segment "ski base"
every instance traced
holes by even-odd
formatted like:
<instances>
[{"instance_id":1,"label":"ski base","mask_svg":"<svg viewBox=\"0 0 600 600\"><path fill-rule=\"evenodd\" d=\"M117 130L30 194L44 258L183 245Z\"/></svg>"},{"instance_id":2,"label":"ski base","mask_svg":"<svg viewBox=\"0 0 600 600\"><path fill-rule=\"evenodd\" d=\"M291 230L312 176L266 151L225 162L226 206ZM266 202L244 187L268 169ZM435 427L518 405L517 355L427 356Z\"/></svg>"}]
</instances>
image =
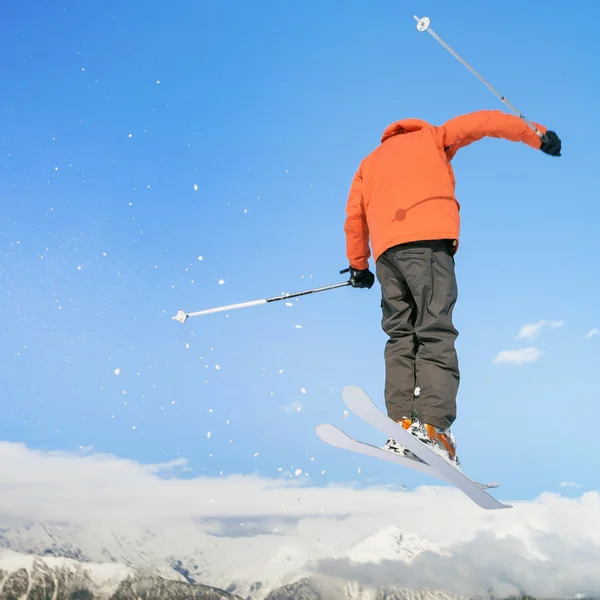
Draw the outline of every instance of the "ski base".
<instances>
[{"instance_id":1,"label":"ski base","mask_svg":"<svg viewBox=\"0 0 600 600\"><path fill-rule=\"evenodd\" d=\"M333 426L325 424L317 426L317 433L321 439L334 446L369 455L417 470L452 484L459 489L474 502L482 508L488 510L507 509L513 506L501 502L487 493L486 489L498 487L497 483L483 485L472 480L460 470L455 467L385 414L376 406L366 392L357 386L351 385L344 387L342 394L346 406L357 416L417 456L422 462L354 440Z\"/></svg>"},{"instance_id":2,"label":"ski base","mask_svg":"<svg viewBox=\"0 0 600 600\"><path fill-rule=\"evenodd\" d=\"M418 471L438 479L447 483L451 483L438 472L425 462L421 460L417 460L367 443L356 440L340 429L330 424L321 424L316 427L316 432L320 439L332 446L390 462ZM495 482L485 483L474 482L483 489L491 489L499 487L499 483Z\"/></svg>"}]
</instances>

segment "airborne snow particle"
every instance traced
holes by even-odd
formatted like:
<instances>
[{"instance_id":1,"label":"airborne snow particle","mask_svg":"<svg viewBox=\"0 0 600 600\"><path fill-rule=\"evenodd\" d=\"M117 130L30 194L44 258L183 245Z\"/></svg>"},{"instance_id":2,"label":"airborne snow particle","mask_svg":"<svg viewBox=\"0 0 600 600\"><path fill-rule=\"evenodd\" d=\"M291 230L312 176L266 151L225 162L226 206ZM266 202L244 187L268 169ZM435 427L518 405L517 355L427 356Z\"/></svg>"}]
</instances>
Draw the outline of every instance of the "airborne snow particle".
<instances>
[{"instance_id":1,"label":"airborne snow particle","mask_svg":"<svg viewBox=\"0 0 600 600\"><path fill-rule=\"evenodd\" d=\"M302 328L302 325L295 325L295 327L299 329Z\"/></svg>"},{"instance_id":2,"label":"airborne snow particle","mask_svg":"<svg viewBox=\"0 0 600 600\"><path fill-rule=\"evenodd\" d=\"M207 432L207 439L210 439L211 437L211 432Z\"/></svg>"},{"instance_id":3,"label":"airborne snow particle","mask_svg":"<svg viewBox=\"0 0 600 600\"><path fill-rule=\"evenodd\" d=\"M135 430L136 428L135 424L133 427L132 425L132 430Z\"/></svg>"},{"instance_id":4,"label":"airborne snow particle","mask_svg":"<svg viewBox=\"0 0 600 600\"><path fill-rule=\"evenodd\" d=\"M344 410L344 418L347 418L345 419L349 418L349 412L346 410Z\"/></svg>"},{"instance_id":5,"label":"airborne snow particle","mask_svg":"<svg viewBox=\"0 0 600 600\"><path fill-rule=\"evenodd\" d=\"M215 365L216 370L220 370L221 369L220 365Z\"/></svg>"},{"instance_id":6,"label":"airborne snow particle","mask_svg":"<svg viewBox=\"0 0 600 600\"><path fill-rule=\"evenodd\" d=\"M189 349L190 347L189 343L186 343L185 345L186 349Z\"/></svg>"},{"instance_id":7,"label":"airborne snow particle","mask_svg":"<svg viewBox=\"0 0 600 600\"><path fill-rule=\"evenodd\" d=\"M326 471L324 470L322 470L321 473L321 475L324 475Z\"/></svg>"},{"instance_id":8,"label":"airborne snow particle","mask_svg":"<svg viewBox=\"0 0 600 600\"><path fill-rule=\"evenodd\" d=\"M302 473L302 469L296 469L294 473L296 476L300 476Z\"/></svg>"},{"instance_id":9,"label":"airborne snow particle","mask_svg":"<svg viewBox=\"0 0 600 600\"><path fill-rule=\"evenodd\" d=\"M293 305L293 303L291 302L287 302L286 301L285 306L290 307L294 306Z\"/></svg>"},{"instance_id":10,"label":"airborne snow particle","mask_svg":"<svg viewBox=\"0 0 600 600\"><path fill-rule=\"evenodd\" d=\"M115 375L119 375L120 373L120 368L116 368L115 370L114 368L114 373Z\"/></svg>"},{"instance_id":11,"label":"airborne snow particle","mask_svg":"<svg viewBox=\"0 0 600 600\"><path fill-rule=\"evenodd\" d=\"M285 371L282 369L281 369L277 372L280 374L281 374Z\"/></svg>"},{"instance_id":12,"label":"airborne snow particle","mask_svg":"<svg viewBox=\"0 0 600 600\"><path fill-rule=\"evenodd\" d=\"M307 393L305 388L301 388L301 393L305 394Z\"/></svg>"},{"instance_id":13,"label":"airborne snow particle","mask_svg":"<svg viewBox=\"0 0 600 600\"><path fill-rule=\"evenodd\" d=\"M357 471L360 475L361 471L361 469L362 468L358 467Z\"/></svg>"},{"instance_id":14,"label":"airborne snow particle","mask_svg":"<svg viewBox=\"0 0 600 600\"><path fill-rule=\"evenodd\" d=\"M159 84L160 84L160 80L157 80L156 83Z\"/></svg>"},{"instance_id":15,"label":"airborne snow particle","mask_svg":"<svg viewBox=\"0 0 600 600\"><path fill-rule=\"evenodd\" d=\"M199 189L197 184L194 184L193 188L195 191L199 191L197 190Z\"/></svg>"},{"instance_id":16,"label":"airborne snow particle","mask_svg":"<svg viewBox=\"0 0 600 600\"><path fill-rule=\"evenodd\" d=\"M130 134L132 133L128 134L128 138L132 138L132 134Z\"/></svg>"},{"instance_id":17,"label":"airborne snow particle","mask_svg":"<svg viewBox=\"0 0 600 600\"><path fill-rule=\"evenodd\" d=\"M255 452L257 453L254 453L253 457L257 457L259 454L259 452Z\"/></svg>"},{"instance_id":18,"label":"airborne snow particle","mask_svg":"<svg viewBox=\"0 0 600 600\"><path fill-rule=\"evenodd\" d=\"M203 260L203 256L198 256L198 260L201 261Z\"/></svg>"},{"instance_id":19,"label":"airborne snow particle","mask_svg":"<svg viewBox=\"0 0 600 600\"><path fill-rule=\"evenodd\" d=\"M218 283L220 284L218 285L222 285L226 282L222 279L220 279Z\"/></svg>"}]
</instances>

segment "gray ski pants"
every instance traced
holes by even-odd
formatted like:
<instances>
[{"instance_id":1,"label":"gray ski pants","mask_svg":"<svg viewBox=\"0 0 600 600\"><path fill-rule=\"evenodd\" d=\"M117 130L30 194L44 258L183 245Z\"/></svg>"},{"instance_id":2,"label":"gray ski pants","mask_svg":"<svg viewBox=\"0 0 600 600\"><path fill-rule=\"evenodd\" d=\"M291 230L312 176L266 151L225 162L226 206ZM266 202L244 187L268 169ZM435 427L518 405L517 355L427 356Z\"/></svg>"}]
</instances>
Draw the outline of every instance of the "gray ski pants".
<instances>
[{"instance_id":1,"label":"gray ski pants","mask_svg":"<svg viewBox=\"0 0 600 600\"><path fill-rule=\"evenodd\" d=\"M384 352L386 373L385 400L388 416L397 421L410 416L413 409L422 422L443 428L451 426L456 417L456 400L460 376L455 344L458 332L453 325L452 314L458 293L453 260L449 242L444 239L403 244L390 248L379 257L376 264L376 274L382 290L382 328L389 337ZM420 387L420 395L415 398L414 389Z\"/></svg>"}]
</instances>

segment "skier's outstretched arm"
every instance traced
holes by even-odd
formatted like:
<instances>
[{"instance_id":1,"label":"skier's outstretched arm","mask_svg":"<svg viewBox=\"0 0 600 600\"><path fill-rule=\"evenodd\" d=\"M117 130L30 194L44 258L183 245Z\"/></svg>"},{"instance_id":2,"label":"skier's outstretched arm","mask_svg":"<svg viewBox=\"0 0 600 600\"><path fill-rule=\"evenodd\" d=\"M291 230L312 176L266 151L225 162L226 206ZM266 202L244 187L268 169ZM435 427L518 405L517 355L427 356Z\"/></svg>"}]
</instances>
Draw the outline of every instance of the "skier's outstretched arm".
<instances>
[{"instance_id":1,"label":"skier's outstretched arm","mask_svg":"<svg viewBox=\"0 0 600 600\"><path fill-rule=\"evenodd\" d=\"M369 245L369 232L364 207L362 192L362 176L360 167L356 172L353 178L347 202L346 211L346 218L344 228L346 236L346 252L350 267L356 270L364 270L369 268L368 260L371 255Z\"/></svg>"},{"instance_id":2,"label":"skier's outstretched arm","mask_svg":"<svg viewBox=\"0 0 600 600\"><path fill-rule=\"evenodd\" d=\"M541 139L526 123L523 119L497 110L483 110L462 115L448 121L442 126L437 128L437 133L449 159L452 159L458 150L485 137L491 137L500 138L515 142L522 142L535 149L539 149L556 156L560 156L560 141L554 132L547 131L546 127L537 123L533 123L543 134L547 134L549 138L543 145Z\"/></svg>"}]
</instances>

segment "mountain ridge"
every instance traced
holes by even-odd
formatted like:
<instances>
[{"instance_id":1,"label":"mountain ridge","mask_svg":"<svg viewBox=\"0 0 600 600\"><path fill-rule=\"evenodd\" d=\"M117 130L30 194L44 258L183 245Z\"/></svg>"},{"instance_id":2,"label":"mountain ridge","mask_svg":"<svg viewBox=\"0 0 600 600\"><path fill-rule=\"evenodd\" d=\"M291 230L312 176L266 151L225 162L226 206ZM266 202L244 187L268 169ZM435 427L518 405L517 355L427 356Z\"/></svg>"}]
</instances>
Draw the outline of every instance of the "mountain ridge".
<instances>
[{"instance_id":1,"label":"mountain ridge","mask_svg":"<svg viewBox=\"0 0 600 600\"><path fill-rule=\"evenodd\" d=\"M344 600L372 600L375 596L356 584L323 577L311 571L310 563L321 558L346 558L355 562L373 562L379 560L399 560L409 562L422 552L442 552L439 545L394 526L380 530L354 544L350 550L319 556L287 546L277 548L269 554L252 556L252 540L247 538L214 537L199 530L187 530L187 538L178 537L179 528L164 530L130 525L123 529L100 527L99 532L83 526L37 523L24 527L3 530L0 534L0 548L26 555L50 560L54 558L74 561L83 565L107 564L120 565L131 570L182 582L191 585L208 585L249 600L277 600L291 598L313 597L319 599L320 590L326 589L330 599L332 594ZM245 552L240 556L235 547L241 540ZM176 540L171 548L168 540Z\"/></svg>"}]
</instances>

